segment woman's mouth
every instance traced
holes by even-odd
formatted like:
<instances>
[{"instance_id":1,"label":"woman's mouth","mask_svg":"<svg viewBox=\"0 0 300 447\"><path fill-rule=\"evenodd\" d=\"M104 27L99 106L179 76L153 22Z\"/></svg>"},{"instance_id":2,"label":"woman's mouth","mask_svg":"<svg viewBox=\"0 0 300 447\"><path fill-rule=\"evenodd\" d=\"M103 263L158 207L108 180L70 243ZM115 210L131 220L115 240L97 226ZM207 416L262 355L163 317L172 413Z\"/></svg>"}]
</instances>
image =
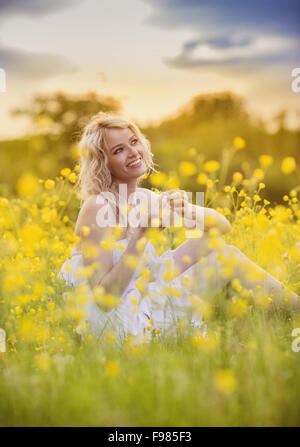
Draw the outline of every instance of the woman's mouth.
<instances>
[{"instance_id":1,"label":"woman's mouth","mask_svg":"<svg viewBox=\"0 0 300 447\"><path fill-rule=\"evenodd\" d=\"M132 162L127 165L127 167L134 168L141 166L142 162L142 158L141 157Z\"/></svg>"}]
</instances>

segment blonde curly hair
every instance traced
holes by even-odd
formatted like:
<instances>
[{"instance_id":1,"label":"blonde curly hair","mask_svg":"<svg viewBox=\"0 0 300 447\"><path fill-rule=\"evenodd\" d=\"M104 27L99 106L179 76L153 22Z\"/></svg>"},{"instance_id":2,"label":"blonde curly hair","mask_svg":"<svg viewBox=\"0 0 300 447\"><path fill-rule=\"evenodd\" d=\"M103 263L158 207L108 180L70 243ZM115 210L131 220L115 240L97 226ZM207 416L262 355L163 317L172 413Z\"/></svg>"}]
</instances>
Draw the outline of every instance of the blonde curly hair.
<instances>
[{"instance_id":1,"label":"blonde curly hair","mask_svg":"<svg viewBox=\"0 0 300 447\"><path fill-rule=\"evenodd\" d=\"M91 118L91 121L85 127L79 144L80 152L80 159L79 161L80 169L77 181L75 185L75 190L79 195L82 202L86 200L91 195L106 191L116 194L116 188L112 181L112 177L108 167L106 136L106 129L113 128L117 128L124 129L129 128L142 143L145 149L144 158L148 174L152 171L156 171L152 158L151 146L149 141L141 132L136 124L116 114L100 112ZM142 180L143 176L138 179L138 183Z\"/></svg>"}]
</instances>

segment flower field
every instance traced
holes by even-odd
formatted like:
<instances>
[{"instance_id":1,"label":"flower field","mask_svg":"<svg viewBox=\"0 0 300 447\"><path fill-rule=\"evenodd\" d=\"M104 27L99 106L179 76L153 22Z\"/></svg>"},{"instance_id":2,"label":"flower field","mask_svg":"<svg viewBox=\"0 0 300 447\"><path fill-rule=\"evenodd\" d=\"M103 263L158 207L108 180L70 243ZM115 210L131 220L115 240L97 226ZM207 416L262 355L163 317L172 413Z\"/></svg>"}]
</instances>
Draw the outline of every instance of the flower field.
<instances>
[{"instance_id":1,"label":"flower field","mask_svg":"<svg viewBox=\"0 0 300 447\"><path fill-rule=\"evenodd\" d=\"M206 330L194 330L182 319L176 323L176 336L169 336L148 326L153 341L128 337L122 345L118 345L114 331L109 332L98 342L87 327L79 334L78 329L84 316L82 309L76 303L85 301L84 287L75 291L56 276L75 244L74 227L79 207L79 198L72 192L79 168L76 164L75 169L63 168L55 179L41 180L30 172L21 174L16 184L16 196L0 197L0 230L1 234L0 269L1 286L0 305L1 350L0 355L0 426L292 426L300 424L300 352L292 331L300 326L300 315L290 309L288 300L275 308L272 296L265 296L259 289L253 294L243 288L238 280L232 280L228 288L215 295L202 296L199 311L205 318ZM276 277L293 291L300 294L300 211L298 199L300 186L286 191L282 204L272 204L263 195L269 186L263 183L265 172L273 169L273 158L269 155L261 155L254 170L248 173L234 172L231 183L225 185L226 171L234 154L243 150L246 142L237 136L223 163L208 159L198 164L193 162L193 148L189 149L191 157L179 164L177 173L157 172L146 180L154 189L182 188L187 178L205 192L206 204L226 216L232 225L232 231L222 238L228 243L235 245L253 261ZM149 236L159 255L184 241L184 229L170 228L159 233L149 232ZM285 157L279 162L282 176L299 175L294 157ZM101 297L99 305L114 306L118 297ZM217 249L221 239L217 231L211 230L211 244ZM229 267L225 261L221 275L227 276ZM176 291L170 291L170 300L177 300ZM109 244L102 249L111 249ZM205 266L203 258L200 265Z\"/></svg>"}]
</instances>

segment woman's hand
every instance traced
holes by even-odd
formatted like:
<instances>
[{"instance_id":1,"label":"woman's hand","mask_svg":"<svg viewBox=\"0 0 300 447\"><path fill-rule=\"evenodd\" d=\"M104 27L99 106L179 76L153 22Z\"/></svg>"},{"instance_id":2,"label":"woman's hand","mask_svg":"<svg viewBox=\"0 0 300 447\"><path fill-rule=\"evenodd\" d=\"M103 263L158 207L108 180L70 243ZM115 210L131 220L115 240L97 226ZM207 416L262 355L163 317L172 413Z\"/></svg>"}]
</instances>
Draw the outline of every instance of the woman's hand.
<instances>
[{"instance_id":1,"label":"woman's hand","mask_svg":"<svg viewBox=\"0 0 300 447\"><path fill-rule=\"evenodd\" d=\"M231 231L231 225L226 218L214 209L203 207L190 203L188 195L184 190L170 190L160 194L162 202L162 209L168 209L174 212L177 217L180 218L182 223L189 228L197 228L203 229L204 232L208 232L212 228L218 228L221 234L224 234Z\"/></svg>"},{"instance_id":2,"label":"woman's hand","mask_svg":"<svg viewBox=\"0 0 300 447\"><path fill-rule=\"evenodd\" d=\"M169 190L160 194L162 205L162 207L167 205L169 206L171 210L175 211L178 215L182 214L183 216L183 211L184 207L187 207L189 203L189 198L187 193L183 190Z\"/></svg>"}]
</instances>

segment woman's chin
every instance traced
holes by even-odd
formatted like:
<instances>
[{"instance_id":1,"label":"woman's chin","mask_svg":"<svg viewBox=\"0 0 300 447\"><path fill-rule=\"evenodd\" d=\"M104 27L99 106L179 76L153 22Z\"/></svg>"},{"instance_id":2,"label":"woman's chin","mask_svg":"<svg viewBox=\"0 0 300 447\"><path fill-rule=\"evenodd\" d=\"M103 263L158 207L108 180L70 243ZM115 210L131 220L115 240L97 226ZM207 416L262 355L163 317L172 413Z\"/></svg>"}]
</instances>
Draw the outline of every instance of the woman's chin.
<instances>
[{"instance_id":1,"label":"woman's chin","mask_svg":"<svg viewBox=\"0 0 300 447\"><path fill-rule=\"evenodd\" d=\"M131 178L137 178L141 177L145 172L146 174L147 169L144 162L142 162L141 166L134 168L128 168L131 170L127 173L129 174Z\"/></svg>"}]
</instances>

